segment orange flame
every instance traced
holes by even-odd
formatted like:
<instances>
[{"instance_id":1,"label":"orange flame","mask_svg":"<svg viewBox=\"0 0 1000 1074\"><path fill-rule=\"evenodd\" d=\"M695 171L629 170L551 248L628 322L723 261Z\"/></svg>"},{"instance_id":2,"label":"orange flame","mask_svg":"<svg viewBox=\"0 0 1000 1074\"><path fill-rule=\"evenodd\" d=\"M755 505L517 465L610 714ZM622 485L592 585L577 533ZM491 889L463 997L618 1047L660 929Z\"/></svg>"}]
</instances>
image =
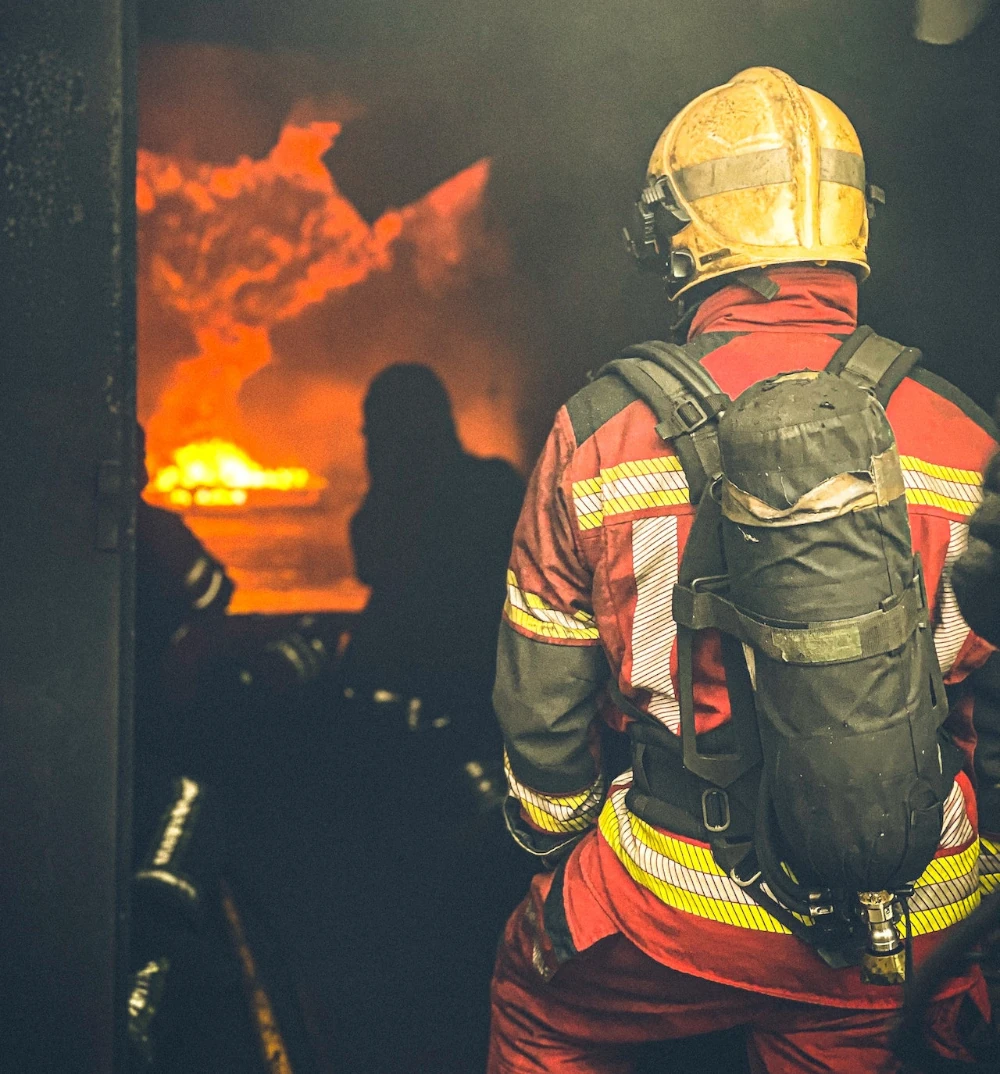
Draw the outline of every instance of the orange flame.
<instances>
[{"instance_id":1,"label":"orange flame","mask_svg":"<svg viewBox=\"0 0 1000 1074\"><path fill-rule=\"evenodd\" d=\"M325 479L315 477L304 467L264 468L236 445L217 438L207 441L197 442L178 449L173 453L174 463L160 469L151 483L153 492L165 498L168 503L180 508L201 507L243 506L248 504L248 491L265 489L283 492L307 490L318 492L327 486Z\"/></svg>"},{"instance_id":2,"label":"orange flame","mask_svg":"<svg viewBox=\"0 0 1000 1074\"><path fill-rule=\"evenodd\" d=\"M246 438L237 397L242 384L272 359L270 330L335 292L345 290L392 266L391 247L409 224L417 250L417 270L423 281L431 283L463 260L460 220L478 205L489 176L489 160L482 160L436 188L420 207L389 210L370 228L336 187L322 160L341 128L338 122L313 122L300 125L290 122L265 160L242 159L229 168L186 162L140 149L137 160L137 209L142 219L140 254L143 283L164 307L182 315L197 342L200 353L176 365L147 428L150 457L155 464L184 443L219 435L238 442Z\"/></svg>"},{"instance_id":3,"label":"orange flame","mask_svg":"<svg viewBox=\"0 0 1000 1074\"><path fill-rule=\"evenodd\" d=\"M140 150L137 159L137 209L144 219L140 237L144 283L163 306L184 316L199 347L199 354L177 365L147 429L150 456L154 464L184 443L219 435L232 440L245 439L237 392L246 379L271 361L270 329L336 290L347 288L390 264L389 248L402 229L401 213L386 213L371 229L339 193L321 160L341 128L338 123L287 124L268 158L255 161L245 157L229 168L182 161Z\"/></svg>"},{"instance_id":4,"label":"orange flame","mask_svg":"<svg viewBox=\"0 0 1000 1074\"><path fill-rule=\"evenodd\" d=\"M266 157L217 166L166 154L138 151L136 190L139 232L140 411L147 416L147 464L154 477L145 495L177 510L213 509L190 521L201 539L229 566L238 584L239 611L358 606L365 598L351 581L346 521L360 499L365 480L359 430L363 383L375 370L355 367L346 354L336 378L312 377L308 407L279 388L277 401L246 410L247 382L272 363L274 332L330 298L394 267L396 243L407 241L407 265L424 293L436 294L468 280L471 265L504 272L502 244L490 238L476 217L489 179L490 161L484 159L461 172L412 205L387 211L370 227L338 189L323 160L341 129L339 122L306 121L298 108ZM462 434L471 449L519 458L520 442L511 418L497 415L495 386L457 408ZM321 581L310 580L296 567L278 578L277 557L268 553L266 531L282 541L323 545ZM324 506L310 518L255 524L253 541L234 508L275 507ZM337 476L332 488L301 463ZM270 470L257 459L296 463ZM259 541L260 548L251 564L250 546Z\"/></svg>"}]
</instances>

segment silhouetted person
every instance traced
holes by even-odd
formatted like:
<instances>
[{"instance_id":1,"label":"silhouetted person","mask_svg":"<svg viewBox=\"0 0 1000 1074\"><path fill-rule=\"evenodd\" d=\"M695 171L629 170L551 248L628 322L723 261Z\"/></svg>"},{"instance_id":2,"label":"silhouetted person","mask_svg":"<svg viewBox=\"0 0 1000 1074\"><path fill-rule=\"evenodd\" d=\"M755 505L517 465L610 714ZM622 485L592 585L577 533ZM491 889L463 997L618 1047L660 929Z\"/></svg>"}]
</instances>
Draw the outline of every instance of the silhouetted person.
<instances>
[{"instance_id":1,"label":"silhouetted person","mask_svg":"<svg viewBox=\"0 0 1000 1074\"><path fill-rule=\"evenodd\" d=\"M524 491L524 481L503 459L483 459L465 453L458 440L448 394L438 377L425 366L404 364L387 367L372 383L364 404L364 431L371 486L350 527L357 577L371 588L371 596L354 636L348 661L347 682L358 691L386 690L421 699L429 711L447 712L456 724L470 725L478 714L488 713L497 635L496 618L504 602L506 562Z\"/></svg>"}]
</instances>

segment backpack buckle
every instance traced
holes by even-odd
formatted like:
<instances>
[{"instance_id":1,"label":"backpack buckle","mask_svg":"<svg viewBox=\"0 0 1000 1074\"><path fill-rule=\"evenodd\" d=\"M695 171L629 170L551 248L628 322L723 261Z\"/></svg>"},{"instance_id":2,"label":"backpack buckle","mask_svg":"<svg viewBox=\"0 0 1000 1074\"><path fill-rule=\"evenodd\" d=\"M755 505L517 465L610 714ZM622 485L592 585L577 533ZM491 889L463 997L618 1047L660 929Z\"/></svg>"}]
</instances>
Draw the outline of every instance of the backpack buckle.
<instances>
[{"instance_id":1,"label":"backpack buckle","mask_svg":"<svg viewBox=\"0 0 1000 1074\"><path fill-rule=\"evenodd\" d=\"M689 398L675 408L675 416L678 421L688 433L692 432L701 427L711 418L699 401L693 398Z\"/></svg>"},{"instance_id":2,"label":"backpack buckle","mask_svg":"<svg viewBox=\"0 0 1000 1074\"><path fill-rule=\"evenodd\" d=\"M728 796L724 790L716 788L709 788L702 792L702 814L704 826L709 832L716 833L724 832L730 827L731 815Z\"/></svg>"},{"instance_id":3,"label":"backpack buckle","mask_svg":"<svg viewBox=\"0 0 1000 1074\"><path fill-rule=\"evenodd\" d=\"M756 870L750 877L746 878L739 874L738 866L733 868L729 872L729 878L739 887L744 890L753 886L761 879L762 871L758 866Z\"/></svg>"}]
</instances>

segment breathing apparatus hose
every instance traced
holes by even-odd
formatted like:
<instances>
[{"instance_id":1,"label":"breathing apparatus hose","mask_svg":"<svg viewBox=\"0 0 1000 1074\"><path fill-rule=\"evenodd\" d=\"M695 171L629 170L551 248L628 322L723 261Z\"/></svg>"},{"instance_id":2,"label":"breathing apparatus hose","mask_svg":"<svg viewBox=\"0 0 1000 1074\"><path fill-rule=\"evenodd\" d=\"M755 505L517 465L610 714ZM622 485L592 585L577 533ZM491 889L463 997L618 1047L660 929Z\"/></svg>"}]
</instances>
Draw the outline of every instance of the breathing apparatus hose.
<instances>
[{"instance_id":1,"label":"breathing apparatus hose","mask_svg":"<svg viewBox=\"0 0 1000 1074\"><path fill-rule=\"evenodd\" d=\"M925 1025L927 1010L944 981L963 971L969 960L971 951L995 929L1000 928L1000 887L985 898L975 912L951 929L948 935L935 949L912 980L908 978L900 1020L892 1036L891 1045L896 1055L907 1065L907 1069L927 1074L994 1074L1000 1067L1000 1037L994 1035L987 1054L970 1063L942 1057L932 1050L926 1038Z\"/></svg>"}]
</instances>

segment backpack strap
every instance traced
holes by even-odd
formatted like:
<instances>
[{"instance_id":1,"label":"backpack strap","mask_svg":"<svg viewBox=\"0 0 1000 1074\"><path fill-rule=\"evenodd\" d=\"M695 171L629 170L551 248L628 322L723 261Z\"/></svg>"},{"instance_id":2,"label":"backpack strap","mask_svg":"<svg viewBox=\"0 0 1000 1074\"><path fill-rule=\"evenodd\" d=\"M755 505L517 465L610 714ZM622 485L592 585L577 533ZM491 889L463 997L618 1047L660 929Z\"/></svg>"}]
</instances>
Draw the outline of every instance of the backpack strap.
<instances>
[{"instance_id":1,"label":"backpack strap","mask_svg":"<svg viewBox=\"0 0 1000 1074\"><path fill-rule=\"evenodd\" d=\"M861 388L872 391L880 404L885 408L892 394L902 381L920 361L922 356L920 351L879 336L869 326L859 326L840 346L826 367L826 371L843 378Z\"/></svg>"},{"instance_id":2,"label":"backpack strap","mask_svg":"<svg viewBox=\"0 0 1000 1074\"><path fill-rule=\"evenodd\" d=\"M731 401L697 360L680 347L660 341L649 341L626 349L620 358L605 365L596 376L614 375L626 382L636 395L650 406L657 418L656 431L663 440L672 444L679 458L688 483L690 503L697 505L704 489L722 470L716 431L716 419Z\"/></svg>"}]
</instances>

